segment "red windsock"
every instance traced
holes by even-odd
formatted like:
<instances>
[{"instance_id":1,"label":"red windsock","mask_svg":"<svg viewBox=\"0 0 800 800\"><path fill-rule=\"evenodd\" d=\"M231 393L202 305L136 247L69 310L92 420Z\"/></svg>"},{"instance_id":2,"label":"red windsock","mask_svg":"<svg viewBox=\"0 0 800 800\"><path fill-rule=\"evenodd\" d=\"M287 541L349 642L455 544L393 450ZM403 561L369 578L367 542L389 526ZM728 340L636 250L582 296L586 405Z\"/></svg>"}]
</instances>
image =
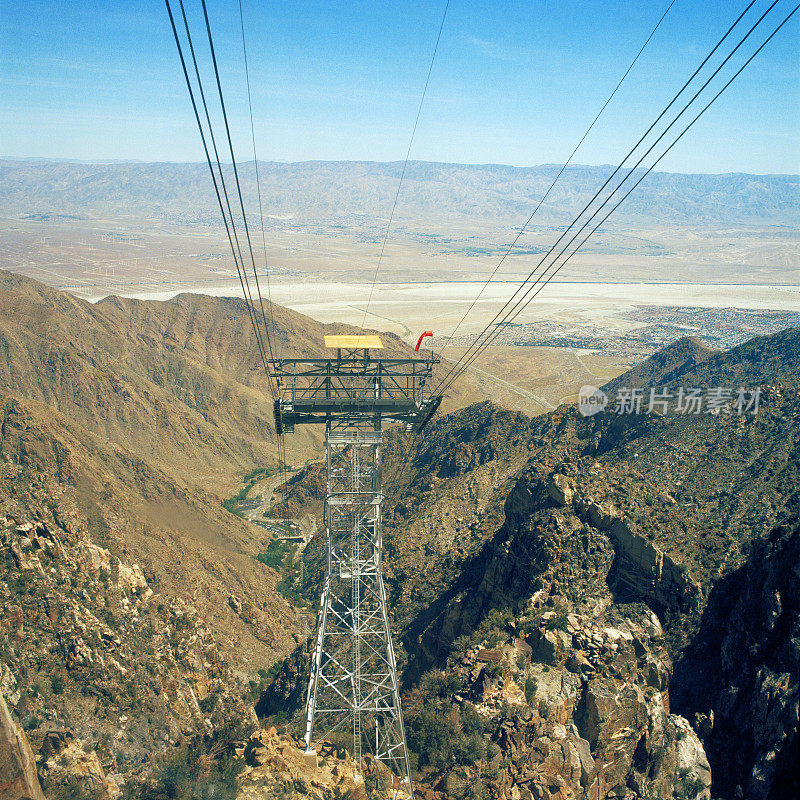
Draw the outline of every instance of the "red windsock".
<instances>
[{"instance_id":1,"label":"red windsock","mask_svg":"<svg viewBox=\"0 0 800 800\"><path fill-rule=\"evenodd\" d=\"M420 336L418 340L415 348L415 352L419 351L423 338L428 337L432 337L433 335L432 331L424 331Z\"/></svg>"}]
</instances>

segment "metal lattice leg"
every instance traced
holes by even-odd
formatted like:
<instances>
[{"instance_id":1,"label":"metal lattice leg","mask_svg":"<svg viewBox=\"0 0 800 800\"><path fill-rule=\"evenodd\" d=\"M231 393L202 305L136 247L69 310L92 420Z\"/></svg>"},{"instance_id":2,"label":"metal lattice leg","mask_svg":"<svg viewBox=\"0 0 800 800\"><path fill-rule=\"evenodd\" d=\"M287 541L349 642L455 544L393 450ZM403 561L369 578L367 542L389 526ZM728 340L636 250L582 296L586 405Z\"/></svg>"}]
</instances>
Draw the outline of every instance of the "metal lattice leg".
<instances>
[{"instance_id":1,"label":"metal lattice leg","mask_svg":"<svg viewBox=\"0 0 800 800\"><path fill-rule=\"evenodd\" d=\"M351 426L328 431L326 439L327 465L326 523L328 546L328 569L320 607L319 624L311 666L308 694L305 738L307 749L316 741L352 733L352 754L358 764L364 753L370 753L395 774L411 793L410 769L402 717L396 667L381 569L382 544L381 525L381 432Z\"/></svg>"}]
</instances>

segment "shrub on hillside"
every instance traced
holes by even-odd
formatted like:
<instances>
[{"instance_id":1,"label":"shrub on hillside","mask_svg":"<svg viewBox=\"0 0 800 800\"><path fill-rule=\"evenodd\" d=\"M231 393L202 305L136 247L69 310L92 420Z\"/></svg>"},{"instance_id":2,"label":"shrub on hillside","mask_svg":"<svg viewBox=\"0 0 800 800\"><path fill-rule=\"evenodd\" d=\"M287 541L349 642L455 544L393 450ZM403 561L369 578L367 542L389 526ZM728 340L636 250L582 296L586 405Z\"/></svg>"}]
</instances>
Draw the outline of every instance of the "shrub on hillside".
<instances>
[{"instance_id":1,"label":"shrub on hillside","mask_svg":"<svg viewBox=\"0 0 800 800\"><path fill-rule=\"evenodd\" d=\"M408 745L419 767L430 766L439 771L455 765L471 765L486 757L486 742L483 735L487 724L470 703L456 704L452 699L452 695L437 694L448 685L449 677L444 673L424 677L421 687L412 694L406 708ZM432 687L435 691L429 694L426 690Z\"/></svg>"},{"instance_id":2,"label":"shrub on hillside","mask_svg":"<svg viewBox=\"0 0 800 800\"><path fill-rule=\"evenodd\" d=\"M143 782L128 781L123 792L122 800L235 800L238 793L237 778L245 763L235 755L235 747L250 736L253 728L237 721L233 721L210 736L198 736L187 740L155 762L149 779Z\"/></svg>"}]
</instances>

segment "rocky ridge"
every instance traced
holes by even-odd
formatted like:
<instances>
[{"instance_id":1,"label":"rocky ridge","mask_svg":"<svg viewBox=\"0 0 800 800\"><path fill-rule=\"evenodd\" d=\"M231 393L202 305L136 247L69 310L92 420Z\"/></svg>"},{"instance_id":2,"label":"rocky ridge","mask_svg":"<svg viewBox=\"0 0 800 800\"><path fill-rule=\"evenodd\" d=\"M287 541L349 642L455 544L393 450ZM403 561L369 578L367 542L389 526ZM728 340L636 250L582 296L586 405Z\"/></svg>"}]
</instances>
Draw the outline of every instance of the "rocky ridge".
<instances>
[{"instance_id":1,"label":"rocky ridge","mask_svg":"<svg viewBox=\"0 0 800 800\"><path fill-rule=\"evenodd\" d=\"M4 500L0 520L0 540L5 558L0 563L0 644L3 694L21 721L34 755L43 789L61 796L71 788L92 792L97 797L116 797L124 780L146 768L152 755L197 732L208 734L233 714L255 720L251 705L246 702L247 686L225 658L206 621L191 601L154 594L139 565L124 563L89 538L78 517L56 516L45 506L32 516L30 507Z\"/></svg>"},{"instance_id":2,"label":"rocky ridge","mask_svg":"<svg viewBox=\"0 0 800 800\"><path fill-rule=\"evenodd\" d=\"M725 353L712 353L684 339L617 381L621 385L761 387L761 404L757 414L718 413L618 415L607 411L586 419L570 406L517 426L490 406L471 407L437 421L416 450L395 495L387 491L386 574L402 636L407 714L414 708L414 693L422 691L421 704L452 700L456 691L425 687L436 670L454 671L448 659L462 641L470 641L496 613L509 613L517 621L530 614L531 597L557 597L578 617L590 614L598 603L638 624L624 608L644 603L664 628L658 692L670 685L671 659L680 664L671 691L684 718L674 730L688 726L707 747L715 796L727 798L748 790L748 771L757 763L783 763L797 683L791 676L791 640L784 624L776 644L764 645L734 703L722 689L736 679L717 662L713 677L680 667L691 643L709 632L703 625L728 575L755 568L765 535L796 511L800 478L800 361L800 331L793 329L758 338ZM748 719L766 719L741 748L736 784L726 784L723 728L708 723L726 704L741 726ZM743 608L740 623L717 611L718 642L744 625L748 643L770 627L769 619L758 617L750 630L743 623L754 615ZM563 659L586 684L588 652L564 652ZM450 763L447 772L469 768L459 792L476 777L475 764L487 760L475 754L463 764ZM640 775L618 774L621 796L641 789ZM754 605L782 609L786 587L777 593L782 600L751 598ZM776 792L778 769L761 769L767 791ZM781 666L764 671L772 653L781 654ZM785 702L775 703L776 686L785 686ZM608 664L596 675L604 679L616 677ZM688 700L694 691L706 701L702 708ZM710 704L707 687L719 685L719 692ZM302 696L290 690L285 682L281 697ZM403 568L405 548L413 555ZM669 792L666 782L652 792ZM652 753L644 761L656 764Z\"/></svg>"},{"instance_id":3,"label":"rocky ridge","mask_svg":"<svg viewBox=\"0 0 800 800\"><path fill-rule=\"evenodd\" d=\"M462 657L451 657L450 669L462 686L452 697L457 704L473 703L478 714L491 720L489 727L497 750L488 762L447 771L441 782L448 796L458 796L458 787L480 780L484 797L530 800L602 797L708 798L711 775L702 745L686 719L669 713L669 659L658 618L644 607L622 609L600 599L582 613L564 598L539 592L532 602L530 612L490 631L492 648L486 639L470 647Z\"/></svg>"},{"instance_id":4,"label":"rocky ridge","mask_svg":"<svg viewBox=\"0 0 800 800\"><path fill-rule=\"evenodd\" d=\"M464 565L463 573L441 595L449 609L432 605L441 623L432 622L429 610L418 615L429 631L422 637L432 655L439 651L430 644L443 636L444 649L460 627L470 627L491 607L512 607L546 582L567 583L579 594L597 573L587 564L560 550L563 530L600 532L614 543L615 563L609 578L619 598L649 602L657 612L678 621L688 636L716 579L745 562L752 542L763 536L797 507L800 478L800 361L800 330L792 329L770 337L759 337L729 352L702 359L680 379L699 386L757 384L761 373L764 383L759 414L621 415L605 412L585 419L574 408L564 407L532 421L512 455L502 455L495 467L500 471L521 457L495 494L505 505L498 529L486 536L479 553ZM414 508L411 525L421 509L435 503L447 510L453 480L445 480L433 490L423 491ZM462 623L453 624L455 605L468 609ZM525 567L533 562L550 565L547 573ZM553 530L558 542L547 545L545 532ZM687 359L684 342L678 342L681 363Z\"/></svg>"},{"instance_id":5,"label":"rocky ridge","mask_svg":"<svg viewBox=\"0 0 800 800\"><path fill-rule=\"evenodd\" d=\"M323 742L313 754L305 754L303 742L271 728L254 733L241 750L245 765L239 780L238 800L261 800L265 797L290 797L296 800L327 800L332 797L346 797L355 800L365 800L369 797L395 797L399 800L409 800L409 794L383 766L368 756L361 768L357 769L349 753L329 742Z\"/></svg>"}]
</instances>

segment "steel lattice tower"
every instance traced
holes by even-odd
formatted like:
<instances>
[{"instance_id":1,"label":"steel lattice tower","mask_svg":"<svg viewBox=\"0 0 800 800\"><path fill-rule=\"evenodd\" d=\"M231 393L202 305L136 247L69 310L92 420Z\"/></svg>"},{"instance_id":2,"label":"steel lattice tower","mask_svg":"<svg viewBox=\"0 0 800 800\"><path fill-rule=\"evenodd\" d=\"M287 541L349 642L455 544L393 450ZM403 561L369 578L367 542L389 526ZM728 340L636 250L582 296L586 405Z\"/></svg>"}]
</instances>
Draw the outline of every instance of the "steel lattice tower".
<instances>
[{"instance_id":1,"label":"steel lattice tower","mask_svg":"<svg viewBox=\"0 0 800 800\"><path fill-rule=\"evenodd\" d=\"M307 695L305 738L307 751L313 750L313 745L335 733L352 734L354 760L359 765L367 752L387 766L411 795L411 774L405 738L395 660L382 573L382 424L386 421L404 422L409 430L421 430L439 406L441 398L423 395L435 358L371 358L370 350L384 348L378 336L327 336L326 347L336 348L336 359L282 359L271 362L282 392L274 407L277 433L291 432L296 424L326 424L327 485L325 513L327 540L327 569L321 599Z\"/></svg>"}]
</instances>

